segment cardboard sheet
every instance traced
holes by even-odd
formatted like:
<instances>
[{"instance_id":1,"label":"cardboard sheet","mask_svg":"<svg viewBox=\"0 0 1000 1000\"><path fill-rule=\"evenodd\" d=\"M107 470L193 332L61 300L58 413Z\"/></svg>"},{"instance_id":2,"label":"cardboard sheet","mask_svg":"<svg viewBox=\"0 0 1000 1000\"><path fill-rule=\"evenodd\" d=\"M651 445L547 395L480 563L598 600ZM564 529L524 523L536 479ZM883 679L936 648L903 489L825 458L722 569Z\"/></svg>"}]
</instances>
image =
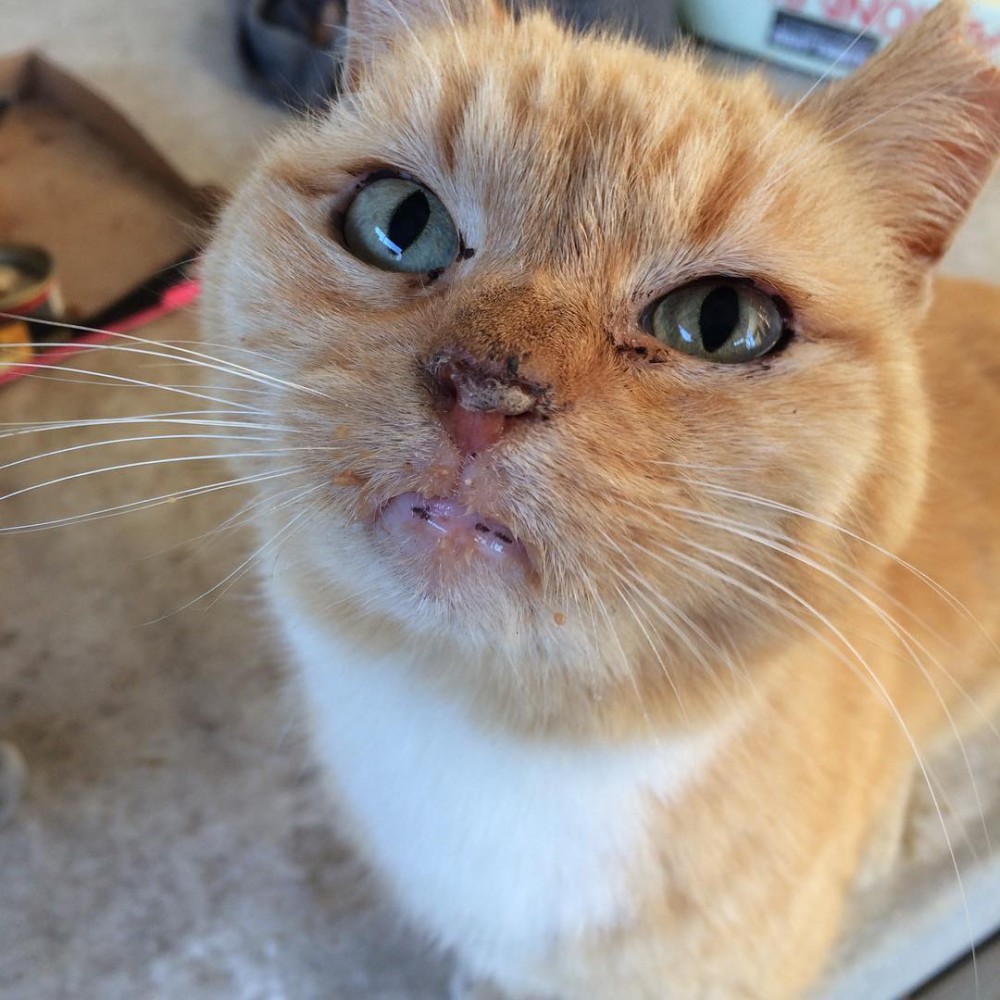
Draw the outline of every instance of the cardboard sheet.
<instances>
[{"instance_id":1,"label":"cardboard sheet","mask_svg":"<svg viewBox=\"0 0 1000 1000\"><path fill-rule=\"evenodd\" d=\"M129 121L78 81L38 55L31 53L0 61L0 244L39 245L52 255L69 322L79 322L131 290L171 262L202 243L212 211L220 196L218 190L189 186Z\"/></svg>"}]
</instances>

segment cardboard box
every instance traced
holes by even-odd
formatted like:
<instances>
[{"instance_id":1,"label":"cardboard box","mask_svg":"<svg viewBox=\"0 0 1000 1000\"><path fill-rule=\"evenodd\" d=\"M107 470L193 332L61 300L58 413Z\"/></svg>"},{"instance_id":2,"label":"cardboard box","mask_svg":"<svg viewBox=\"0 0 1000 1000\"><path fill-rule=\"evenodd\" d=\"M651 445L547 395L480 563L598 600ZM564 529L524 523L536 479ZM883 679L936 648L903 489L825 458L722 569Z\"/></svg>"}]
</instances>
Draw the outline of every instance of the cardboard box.
<instances>
[{"instance_id":1,"label":"cardboard box","mask_svg":"<svg viewBox=\"0 0 1000 1000\"><path fill-rule=\"evenodd\" d=\"M186 263L195 258L223 192L189 185L125 117L76 79L35 52L0 59L0 244L38 245L51 255L67 322L88 325L88 319L103 318L103 330L130 330L155 316L190 303L199 291ZM33 364L0 368L0 384L26 374L107 337L108 333L62 330L66 343L37 349ZM108 307L126 296L121 309L108 311Z\"/></svg>"}]
</instances>

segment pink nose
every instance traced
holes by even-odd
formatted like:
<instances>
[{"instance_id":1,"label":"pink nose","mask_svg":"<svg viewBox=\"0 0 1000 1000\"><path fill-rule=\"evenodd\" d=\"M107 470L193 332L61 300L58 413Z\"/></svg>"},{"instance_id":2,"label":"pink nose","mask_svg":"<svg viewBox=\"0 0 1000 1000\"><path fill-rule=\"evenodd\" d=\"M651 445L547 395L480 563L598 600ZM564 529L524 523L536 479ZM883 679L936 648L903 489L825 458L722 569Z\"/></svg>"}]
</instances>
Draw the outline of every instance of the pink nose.
<instances>
[{"instance_id":1,"label":"pink nose","mask_svg":"<svg viewBox=\"0 0 1000 1000\"><path fill-rule=\"evenodd\" d=\"M513 374L508 368L493 362L479 361L457 353L446 353L434 357L427 367L441 420L457 447L465 454L477 454L495 446L512 422L534 414L544 392L540 387Z\"/></svg>"}]
</instances>

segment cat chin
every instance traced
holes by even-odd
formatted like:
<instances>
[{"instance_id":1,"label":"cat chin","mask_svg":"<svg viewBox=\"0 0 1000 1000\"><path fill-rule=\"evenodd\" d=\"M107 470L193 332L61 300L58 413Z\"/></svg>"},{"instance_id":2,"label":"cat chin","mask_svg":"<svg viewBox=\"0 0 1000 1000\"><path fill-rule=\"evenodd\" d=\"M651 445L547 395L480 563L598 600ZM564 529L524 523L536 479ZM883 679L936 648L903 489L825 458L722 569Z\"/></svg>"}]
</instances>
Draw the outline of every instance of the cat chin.
<instances>
[{"instance_id":1,"label":"cat chin","mask_svg":"<svg viewBox=\"0 0 1000 1000\"><path fill-rule=\"evenodd\" d=\"M563 684L596 683L604 672L593 634L575 614L554 616L536 598L474 578L444 597L418 594L403 571L373 554L344 563L333 573L329 560L314 556L310 566L281 565L264 583L279 607L289 606L321 631L351 642L370 659L404 650L415 671L445 684L458 697L507 705L504 714L513 718L531 706L517 703L525 696L524 683L547 688L557 676Z\"/></svg>"},{"instance_id":2,"label":"cat chin","mask_svg":"<svg viewBox=\"0 0 1000 1000\"><path fill-rule=\"evenodd\" d=\"M519 550L506 556L497 553L476 538L479 516L468 511L455 515L451 531L438 532L444 518L431 513L431 523L413 514L415 493L387 503L383 512L361 522L332 524L309 539L293 539L288 546L290 575L298 578L294 590L318 595L314 602L319 617L353 621L365 629L385 627L407 643L441 639L457 643L469 656L495 648L498 643L521 647L520 640L539 631L547 615L540 610L546 602L536 585L538 579L518 542L504 548ZM556 629L551 613L547 616L548 629ZM432 502L439 511L446 501ZM500 531L501 524L489 521Z\"/></svg>"}]
</instances>

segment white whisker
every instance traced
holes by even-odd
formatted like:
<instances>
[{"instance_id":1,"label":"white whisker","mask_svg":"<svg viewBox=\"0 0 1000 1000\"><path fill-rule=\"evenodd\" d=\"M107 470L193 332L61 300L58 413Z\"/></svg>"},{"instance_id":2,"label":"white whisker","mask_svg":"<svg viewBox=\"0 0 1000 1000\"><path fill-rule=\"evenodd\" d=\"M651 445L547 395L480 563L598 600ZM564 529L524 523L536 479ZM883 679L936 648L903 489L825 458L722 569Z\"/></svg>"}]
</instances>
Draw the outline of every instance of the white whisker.
<instances>
[{"instance_id":1,"label":"white whisker","mask_svg":"<svg viewBox=\"0 0 1000 1000\"><path fill-rule=\"evenodd\" d=\"M275 471L247 476L211 484L198 486L178 491L174 491L151 498L146 498L80 514L20 525L0 526L0 534L10 534L47 529L83 523L133 511L143 510L164 504L225 489L250 485L302 471L301 465Z\"/></svg>"},{"instance_id":2,"label":"white whisker","mask_svg":"<svg viewBox=\"0 0 1000 1000\"><path fill-rule=\"evenodd\" d=\"M750 530L743 530L724 518L713 515L695 515L677 508L675 512L701 523L709 523L731 534L756 543L785 555L814 570L848 592L873 612L892 632L901 643L912 661L925 679L942 708L951 731L958 745L965 764L974 798L977 804L988 851L992 852L985 814L978 786L965 745L951 711L927 668L918 656L914 646L918 647L960 691L965 692L939 659L935 657L907 630L865 594L832 571L787 545L767 539Z\"/></svg>"},{"instance_id":3,"label":"white whisker","mask_svg":"<svg viewBox=\"0 0 1000 1000\"><path fill-rule=\"evenodd\" d=\"M77 420L22 422L0 422L0 427L10 427L18 429L0 432L0 439L55 430L65 430L103 426L155 423L201 426L244 428L259 430L265 429L285 432L296 431L283 425L272 425L243 420L221 419L229 414L224 410L193 410L189 411L166 411L120 417L75 419ZM237 412L236 416L243 416L243 412Z\"/></svg>"},{"instance_id":4,"label":"white whisker","mask_svg":"<svg viewBox=\"0 0 1000 1000\"><path fill-rule=\"evenodd\" d=\"M186 603L170 612L157 618L144 623L144 626L156 624L191 607L222 588L251 566L254 561L268 549L278 544L289 535L294 527L307 515L314 512L316 507L304 509L296 515L281 529L268 539L224 578L213 586ZM299 499L321 488L317 485L309 488L302 493Z\"/></svg>"},{"instance_id":5,"label":"white whisker","mask_svg":"<svg viewBox=\"0 0 1000 1000\"><path fill-rule=\"evenodd\" d=\"M295 501L296 497L271 506L280 498L302 490L301 483L294 486L263 495L246 503L237 511L227 516L218 524L207 531L150 554L144 558L150 559L159 557L196 542L206 542L206 547L227 533L244 527L263 512L262 508L268 507L268 512L274 512ZM256 482L265 481L258 478ZM290 471L301 471L297 468Z\"/></svg>"},{"instance_id":6,"label":"white whisker","mask_svg":"<svg viewBox=\"0 0 1000 1000\"><path fill-rule=\"evenodd\" d=\"M219 371L225 374L248 379L272 387L278 386L327 398L331 398L319 390L281 379L271 375L191 348L176 346L170 347L167 343L126 333L105 330L62 321L37 319L32 321L45 326L74 330L80 333L97 334L143 346L135 347L118 344L98 343L88 344L86 350L111 351L142 355L191 364L196 367ZM33 345L40 348L53 347L51 343L43 341ZM12 314L0 312L0 318L18 319ZM162 350L165 345L175 353Z\"/></svg>"},{"instance_id":7,"label":"white whisker","mask_svg":"<svg viewBox=\"0 0 1000 1000\"><path fill-rule=\"evenodd\" d=\"M978 629L987 640L995 654L1000 658L1000 646L990 633L964 604L927 574L918 568L887 549L849 529L797 507L767 498L711 483L693 480L691 484L703 487L717 494L755 504L797 516L828 528L865 545L915 576Z\"/></svg>"},{"instance_id":8,"label":"white whisker","mask_svg":"<svg viewBox=\"0 0 1000 1000\"><path fill-rule=\"evenodd\" d=\"M228 434L184 433L182 434L136 435L122 438L84 443L35 454L1 465L0 472L26 464L76 452L137 442L189 440L210 440L249 441L261 443L270 443L279 440L273 436L261 436ZM1 501L7 497L0 497Z\"/></svg>"},{"instance_id":9,"label":"white whisker","mask_svg":"<svg viewBox=\"0 0 1000 1000\"><path fill-rule=\"evenodd\" d=\"M858 678L868 687L874 691L893 716L913 754L926 786L944 837L963 903L964 913L970 941L974 945L974 936L968 902L957 856L947 827L938 792L931 778L931 770L920 751L916 741L885 686L855 646L829 618L799 594L761 570L732 555L686 539L687 543L697 551L735 566L772 587L792 600L818 620L841 642L865 673Z\"/></svg>"},{"instance_id":10,"label":"white whisker","mask_svg":"<svg viewBox=\"0 0 1000 1000\"><path fill-rule=\"evenodd\" d=\"M57 370L62 373L86 375L98 380L105 380L110 384L117 384L125 386L154 389L177 394L229 407L235 411L260 412L247 404L234 401L191 390L172 387L168 385L120 375L87 369L82 369L60 364ZM23 377L45 380L66 381L76 384L88 384L87 380L64 379L44 374L51 367L43 363L27 362L18 366L37 370L26 372ZM94 383L105 387L105 381L98 381Z\"/></svg>"},{"instance_id":11,"label":"white whisker","mask_svg":"<svg viewBox=\"0 0 1000 1000\"><path fill-rule=\"evenodd\" d=\"M237 458L282 456L290 452L314 450L307 446L275 450L227 453L223 454L205 454L189 456L171 456L159 459L154 459L103 467L60 477L19 489L0 496L0 502L44 488L104 473L157 465L175 464L180 462L213 461Z\"/></svg>"}]
</instances>

